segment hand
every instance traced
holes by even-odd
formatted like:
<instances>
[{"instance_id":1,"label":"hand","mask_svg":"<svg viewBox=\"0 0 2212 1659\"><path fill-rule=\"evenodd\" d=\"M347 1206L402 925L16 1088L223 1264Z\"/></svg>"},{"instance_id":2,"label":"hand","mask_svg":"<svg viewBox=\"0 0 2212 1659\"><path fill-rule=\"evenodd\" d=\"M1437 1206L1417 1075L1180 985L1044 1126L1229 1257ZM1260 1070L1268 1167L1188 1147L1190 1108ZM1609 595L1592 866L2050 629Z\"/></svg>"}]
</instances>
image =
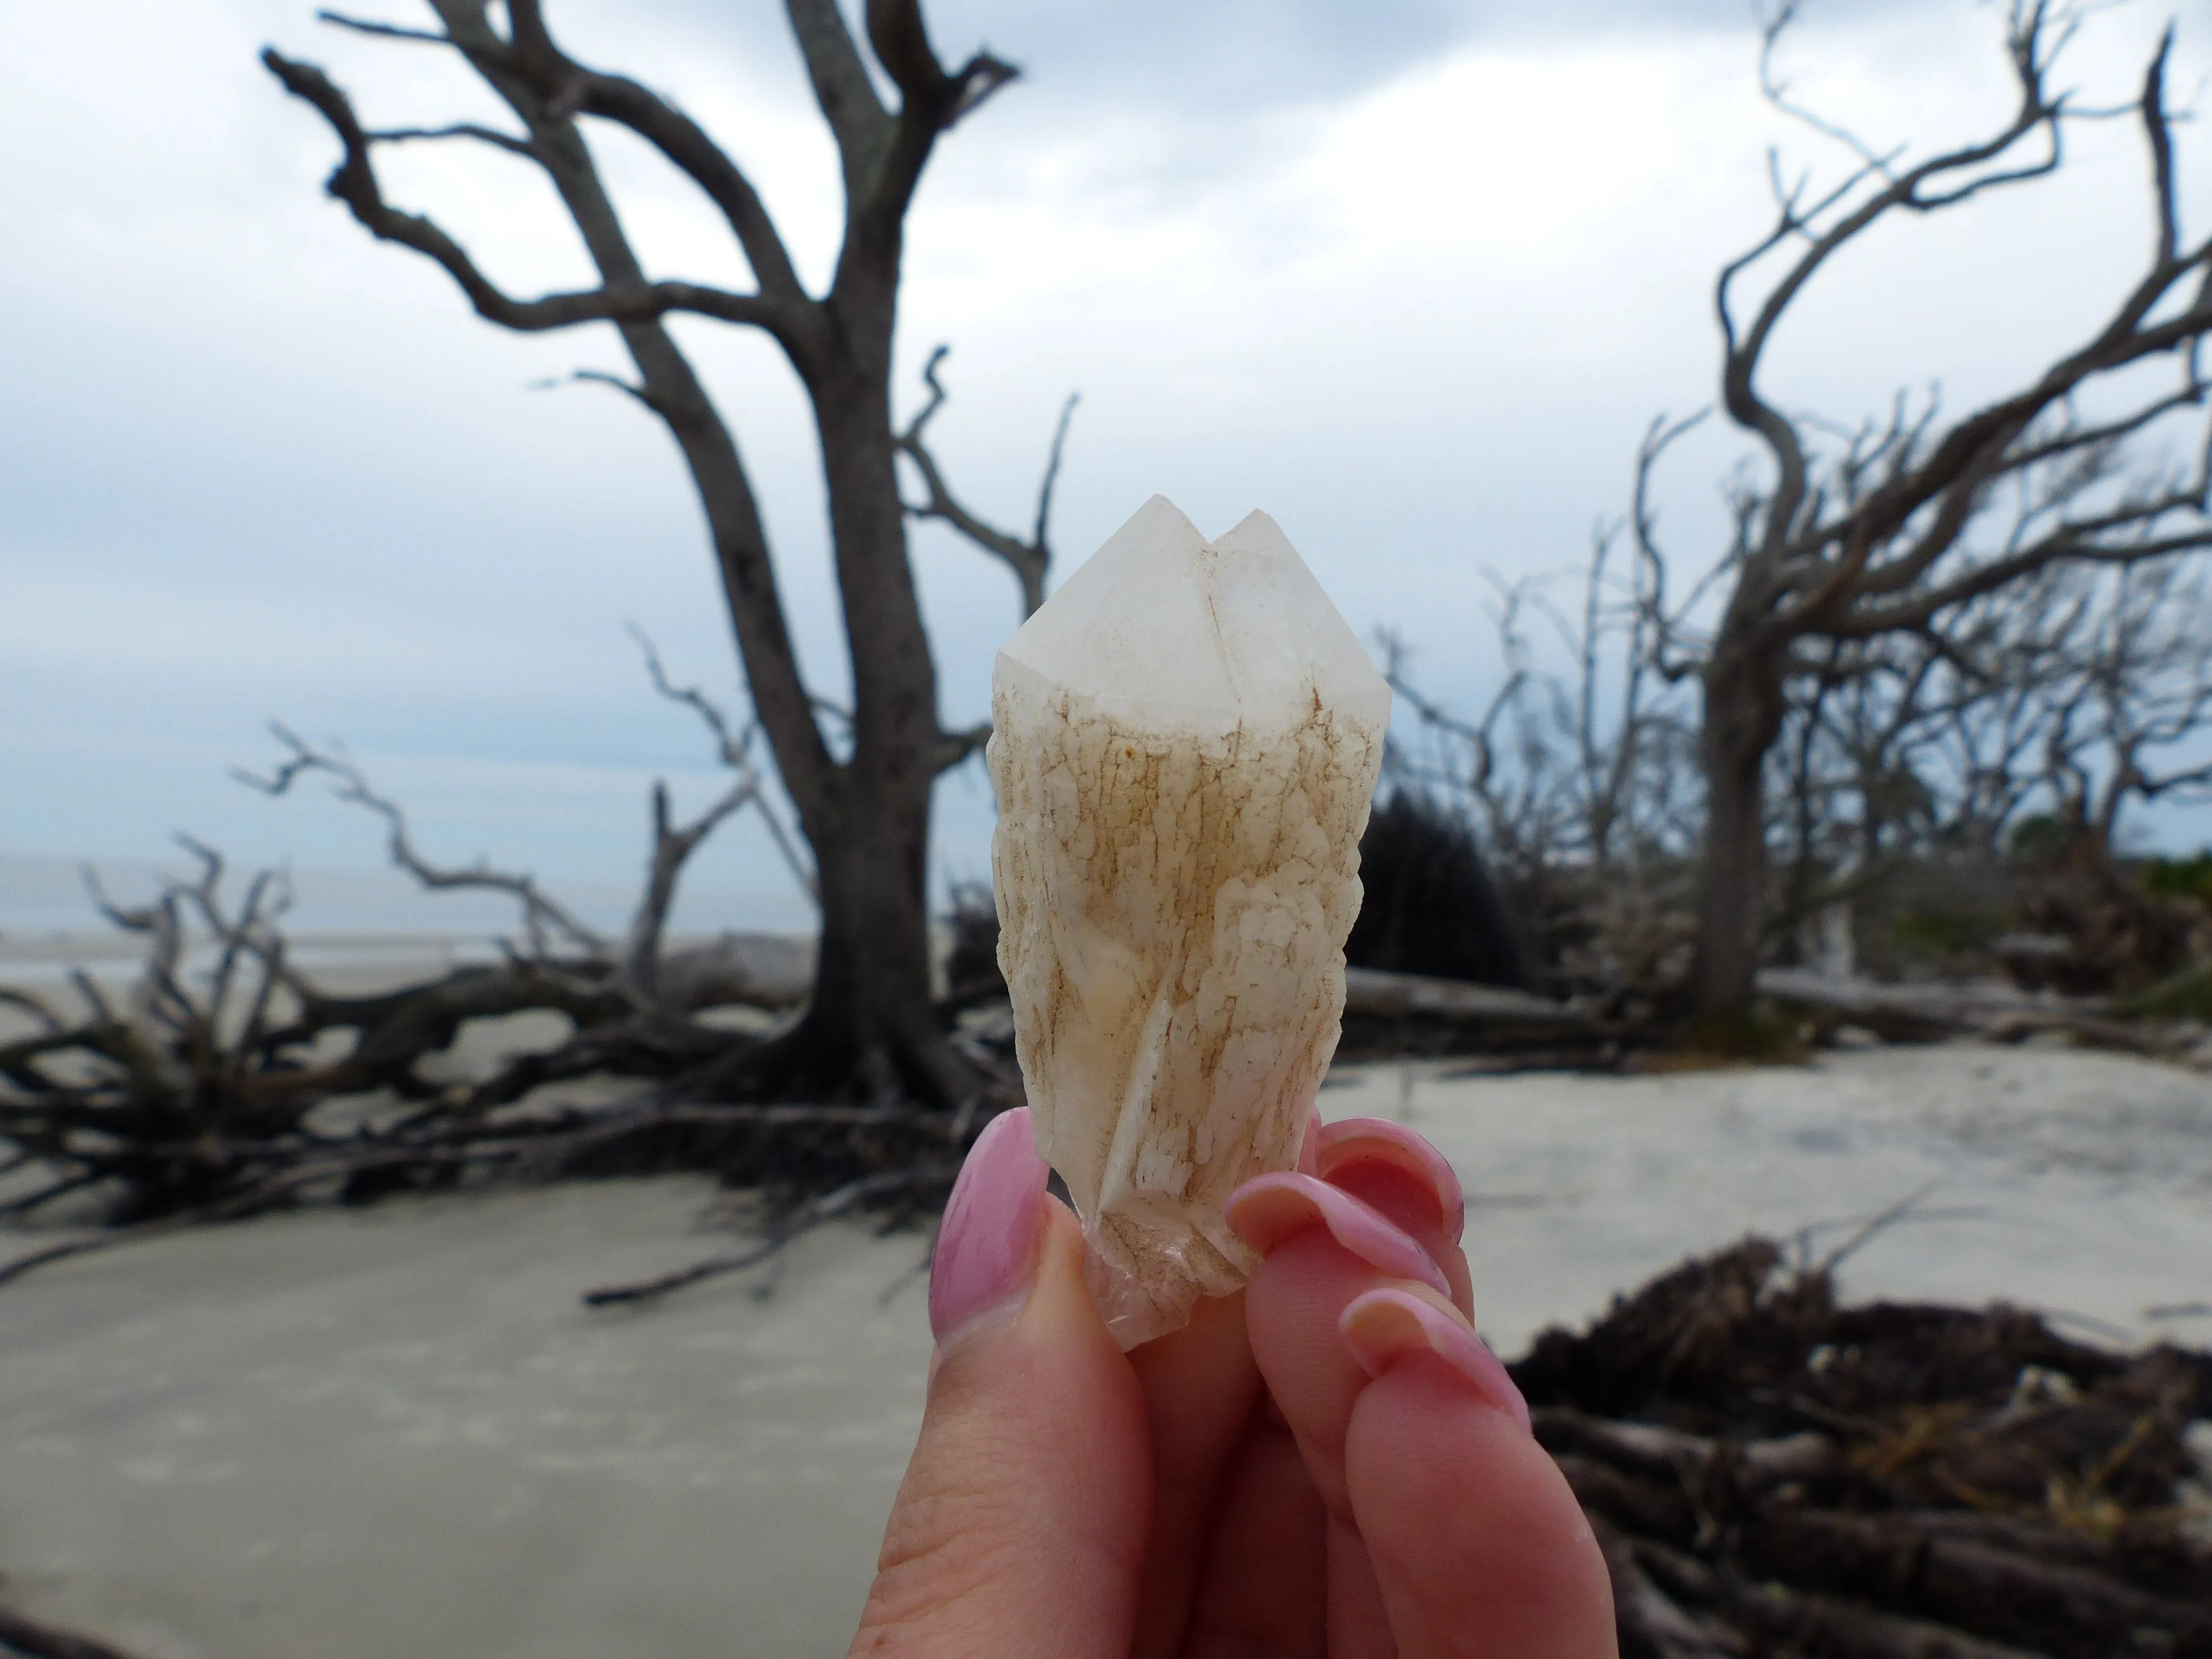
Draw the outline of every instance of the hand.
<instances>
[{"instance_id":1,"label":"hand","mask_svg":"<svg viewBox=\"0 0 2212 1659\"><path fill-rule=\"evenodd\" d=\"M1263 1261L1240 1296L1201 1303L1189 1327L1123 1356L1099 1320L1083 1286L1081 1231L1066 1206L1049 1198L1026 1112L994 1121L968 1158L939 1234L929 1298L937 1346L921 1440L896 1500L854 1654L975 1659L1168 1659L1170 1656L1330 1656L1332 1659L1608 1659L1616 1648L1606 1569L1589 1526L1559 1471L1528 1432L1528 1412L1502 1365L1474 1336L1458 1182L1439 1154L1400 1125L1360 1120L1310 1132L1300 1173L1259 1177L1231 1196L1227 1218Z\"/></svg>"}]
</instances>

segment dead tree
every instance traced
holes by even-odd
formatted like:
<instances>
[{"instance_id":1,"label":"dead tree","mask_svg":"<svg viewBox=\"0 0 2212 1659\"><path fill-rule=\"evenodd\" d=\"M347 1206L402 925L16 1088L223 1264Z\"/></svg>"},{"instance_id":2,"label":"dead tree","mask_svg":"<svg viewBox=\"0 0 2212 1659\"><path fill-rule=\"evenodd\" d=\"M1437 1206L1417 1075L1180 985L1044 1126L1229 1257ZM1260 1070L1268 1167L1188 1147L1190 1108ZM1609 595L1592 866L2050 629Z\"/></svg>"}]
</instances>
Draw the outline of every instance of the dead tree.
<instances>
[{"instance_id":1,"label":"dead tree","mask_svg":"<svg viewBox=\"0 0 2212 1659\"><path fill-rule=\"evenodd\" d=\"M1941 850L1996 865L2040 794L2038 762L2054 696L2073 681L2077 636L2092 622L2098 572L2057 566L1970 602L1955 612L1941 633L1900 636L1888 641L1932 664L1929 694L1913 740L1926 761L1920 771L1942 780L1942 796L1930 834Z\"/></svg>"},{"instance_id":2,"label":"dead tree","mask_svg":"<svg viewBox=\"0 0 2212 1659\"><path fill-rule=\"evenodd\" d=\"M1680 977L1683 867L1694 835L1685 699L1656 674L1650 609L1634 585L1638 569L1620 570L1618 530L1601 526L1570 605L1554 603L1547 579L1492 582L1490 615L1504 674L1478 715L1463 719L1438 704L1413 682L1406 650L1394 635L1382 636L1386 678L1415 720L1413 740L1393 743L1385 757L1385 784L1449 802L1468 820L1553 984L1614 1000Z\"/></svg>"},{"instance_id":3,"label":"dead tree","mask_svg":"<svg viewBox=\"0 0 2212 1659\"><path fill-rule=\"evenodd\" d=\"M821 928L814 989L804 1019L770 1045L732 1056L704 1086L717 1093L833 1098L907 1095L944 1108L975 1099L980 1081L951 1043L932 1005L925 879L932 788L939 772L976 751L986 733L939 729L936 677L908 553L890 389L906 213L938 141L1017 73L986 51L948 68L929 42L920 0L867 0L863 42L833 0L787 0L791 27L842 166L842 244L826 292L810 294L748 175L692 118L637 81L580 64L556 42L538 0L429 0L439 27L416 28L321 14L339 27L454 52L513 113L516 125L373 129L321 70L267 50L262 60L286 89L319 112L343 149L326 189L375 237L412 251L445 270L482 318L520 332L611 324L637 372L617 385L665 424L685 460L708 524L733 635L766 744L811 850ZM667 325L682 315L763 330L777 344L811 402L828 498L832 550L853 672L848 734L834 744L799 671L754 487L730 429ZM380 146L425 140L481 143L537 167L556 191L598 271L597 287L521 298L497 286L446 229L386 200L374 167ZM586 137L590 122L628 131L674 165L721 216L751 270L747 290L647 277Z\"/></svg>"},{"instance_id":4,"label":"dead tree","mask_svg":"<svg viewBox=\"0 0 2212 1659\"><path fill-rule=\"evenodd\" d=\"M1715 301L1723 338L1721 407L1756 444L1763 468L1738 495L1735 544L1717 565L1726 592L1708 626L1666 598L1667 560L1645 507L1654 466L1683 428L1656 426L1639 458L1636 532L1669 671L1695 678L1703 699L1698 756L1705 791L1692 994L1700 1019L1724 1030L1750 1015L1762 942L1769 854L1768 772L1795 678L1817 672L1831 648L1942 629L1961 607L2059 566L2122 566L2174 558L2212 543L2200 434L2188 465L2167 465L2160 442L2205 402L2197 347L2212 325L2212 242L2185 239L2165 82L2172 36L2160 43L2128 113L2140 125L2149 173L2148 257L2141 273L2086 339L2025 375L2016 390L1956 419L1900 398L1888 416L1846 433L1785 409L1762 384L1769 349L1803 296L1839 256L1889 221L1955 210L1996 191L2030 187L2059 170L2067 131L2092 115L2052 83L2054 65L2088 9L2048 0L2009 0L2004 40L2018 97L2011 116L1984 137L1908 164L1796 104L1775 64L1796 7L1784 3L1765 23L1761 85L1775 106L1850 150L1854 161L1841 183L1822 191L1772 171L1778 215L1768 234L1719 273ZM2174 367L2172 383L2148 389L2134 370L2161 362ZM1754 302L1741 290L1772 258L1780 272Z\"/></svg>"},{"instance_id":5,"label":"dead tree","mask_svg":"<svg viewBox=\"0 0 2212 1659\"><path fill-rule=\"evenodd\" d=\"M1393 633L1381 635L1386 679L1415 717L1420 741L1394 745L1385 762L1391 781L1437 788L1468 804L1490 855L1511 880L1528 881L1547 866L1616 869L1680 850L1685 816L1679 790L1682 730L1677 701L1654 672L1654 636L1647 609L1613 570L1617 535L1599 530L1571 610L1554 602L1545 576L1508 582L1489 573L1493 596L1488 609L1504 674L1477 717L1455 716L1414 684L1407 649Z\"/></svg>"},{"instance_id":6,"label":"dead tree","mask_svg":"<svg viewBox=\"0 0 2212 1659\"><path fill-rule=\"evenodd\" d=\"M760 1021L793 1018L805 1002L812 953L799 941L753 935L671 945L666 926L684 864L720 823L760 799L753 727L737 728L702 691L672 684L648 643L646 659L658 690L701 717L732 781L696 818L679 820L662 784L652 792L650 847L636 912L620 936L601 932L527 875L487 865L441 866L417 848L404 812L350 760L276 727L283 758L268 775L239 775L265 793L285 796L316 779L385 823L391 861L428 890L496 892L514 902L519 924L495 962L469 963L388 989L340 994L301 968L284 931L289 884L277 872L256 875L234 905L220 855L185 837L196 873L167 879L143 906L117 904L93 878L94 900L110 922L144 942L137 983L125 994L76 973L73 999L0 987L0 1161L9 1183L0 1222L38 1220L62 1201L95 1205L110 1226L0 1262L0 1285L45 1263L172 1228L321 1199L362 1202L391 1192L476 1182L695 1170L757 1194L767 1237L713 1270L766 1260L799 1231L856 1209L923 1212L943 1200L969 1137L1017 1088L1005 1047L964 1030L947 1039L984 1085L968 1109L842 1103L764 1104L701 1097L700 1079L758 1041L702 1015L743 1005ZM468 1024L532 1012L562 1016L565 1038L461 1076L450 1053ZM562 1086L585 1077L623 1081L614 1100Z\"/></svg>"},{"instance_id":7,"label":"dead tree","mask_svg":"<svg viewBox=\"0 0 2212 1659\"><path fill-rule=\"evenodd\" d=\"M1921 641L1830 643L1817 671L1800 676L1789 690L1790 706L1773 758L1776 828L1789 853L1781 903L1768 925L1784 938L1814 913L1844 900L1880 877L1902 851L1924 848L1936 805L1936 792L1924 771L1925 727L1942 659Z\"/></svg>"},{"instance_id":8,"label":"dead tree","mask_svg":"<svg viewBox=\"0 0 2212 1659\"><path fill-rule=\"evenodd\" d=\"M684 1075L732 1051L744 1039L694 1019L702 1009L737 1004L787 1010L802 998L803 963L739 938L667 949L665 927L684 865L720 823L760 799L751 731L737 732L702 693L672 685L648 645L647 664L662 694L702 714L732 781L696 819L678 821L662 784L653 791L651 841L639 904L623 939L605 936L529 876L487 865L441 866L418 849L404 812L350 760L274 726L283 758L269 775L237 774L248 786L279 797L316 778L385 824L391 862L428 890L495 892L515 904L518 925L497 963L458 967L428 980L365 994L333 994L295 963L283 927L291 888L280 872L252 876L235 905L226 896L226 862L212 848L180 836L196 873L167 881L145 905L118 904L88 872L94 903L108 922L144 941L139 979L127 995L112 996L86 973L74 976L77 1013L27 990L0 990L0 998L32 1030L0 1045L0 1139L51 1177L0 1207L0 1218L27 1216L88 1187L103 1190L110 1218L124 1224L248 1208L296 1191L305 1168L326 1182L450 1174L486 1155L466 1146L489 1112L548 1084L594 1071L653 1079ZM540 1011L562 1015L574 1029L568 1040L463 1085L428 1074L422 1063L447 1049L468 1022ZM315 1115L326 1102L374 1093L399 1112L398 1135L319 1129Z\"/></svg>"},{"instance_id":9,"label":"dead tree","mask_svg":"<svg viewBox=\"0 0 2212 1659\"><path fill-rule=\"evenodd\" d=\"M2212 720L2212 601L2200 570L2167 565L2103 573L2079 608L2085 623L2064 645L2064 677L2045 687L2037 781L2075 860L2103 863L2113 850L2122 814L2130 804L2203 799L2212 787L2212 763L2202 759L2204 732Z\"/></svg>"},{"instance_id":10,"label":"dead tree","mask_svg":"<svg viewBox=\"0 0 2212 1659\"><path fill-rule=\"evenodd\" d=\"M1788 809L1835 848L1830 861L1870 871L1893 849L2002 860L2017 837L2032 830L2077 865L2103 865L2112 857L2127 809L2158 800L2199 800L2212 786L2212 768L2201 755L2212 710L2212 598L2198 562L2166 560L2111 567L2058 565L1961 606L1938 628L1856 641L1831 641L1820 667L1795 682L1784 745Z\"/></svg>"}]
</instances>

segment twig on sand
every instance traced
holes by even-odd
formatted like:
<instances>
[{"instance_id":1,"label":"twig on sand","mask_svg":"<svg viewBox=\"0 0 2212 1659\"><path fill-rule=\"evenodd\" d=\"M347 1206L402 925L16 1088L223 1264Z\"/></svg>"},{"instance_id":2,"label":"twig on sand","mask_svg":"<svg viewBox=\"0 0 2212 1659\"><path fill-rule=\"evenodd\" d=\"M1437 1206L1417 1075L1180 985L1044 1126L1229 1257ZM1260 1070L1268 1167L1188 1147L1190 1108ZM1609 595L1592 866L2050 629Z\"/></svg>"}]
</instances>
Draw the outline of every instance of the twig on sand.
<instances>
[{"instance_id":1,"label":"twig on sand","mask_svg":"<svg viewBox=\"0 0 2212 1659\"><path fill-rule=\"evenodd\" d=\"M590 1303L642 1300L771 1258L793 1238L817 1224L889 1200L920 1200L948 1192L975 1120L973 1112L948 1115L918 1108L730 1103L665 1104L648 1102L595 1114L507 1123L422 1119L405 1137L329 1144L294 1140L142 1146L145 1156L217 1150L243 1164L274 1164L269 1175L208 1202L71 1237L0 1264L0 1287L54 1262L158 1237L194 1225L246 1218L293 1204L319 1189L357 1190L372 1183L421 1188L441 1172L455 1181L469 1176L540 1181L573 1175L714 1166L736 1180L772 1175L774 1158L804 1152L811 1137L830 1160L861 1151L891 1165L845 1182L791 1209L758 1246L710 1261L662 1283L592 1292ZM734 1137L722 1152L673 1156L658 1144L681 1136Z\"/></svg>"},{"instance_id":2,"label":"twig on sand","mask_svg":"<svg viewBox=\"0 0 2212 1659\"><path fill-rule=\"evenodd\" d=\"M708 1258L674 1273L637 1283L599 1287L586 1293L582 1298L586 1306L599 1307L647 1303L681 1289L770 1260L804 1232L869 1203L900 1196L917 1196L930 1188L948 1188L958 1172L957 1160L936 1160L911 1168L884 1170L851 1181L803 1205L771 1227L766 1237L746 1249Z\"/></svg>"},{"instance_id":3,"label":"twig on sand","mask_svg":"<svg viewBox=\"0 0 2212 1659\"><path fill-rule=\"evenodd\" d=\"M1911 1215L1941 1183L1941 1177L1929 1180L1863 1224L1848 1239L1822 1259L1815 1270L1822 1275L1831 1275L1845 1261L1891 1227Z\"/></svg>"}]
</instances>

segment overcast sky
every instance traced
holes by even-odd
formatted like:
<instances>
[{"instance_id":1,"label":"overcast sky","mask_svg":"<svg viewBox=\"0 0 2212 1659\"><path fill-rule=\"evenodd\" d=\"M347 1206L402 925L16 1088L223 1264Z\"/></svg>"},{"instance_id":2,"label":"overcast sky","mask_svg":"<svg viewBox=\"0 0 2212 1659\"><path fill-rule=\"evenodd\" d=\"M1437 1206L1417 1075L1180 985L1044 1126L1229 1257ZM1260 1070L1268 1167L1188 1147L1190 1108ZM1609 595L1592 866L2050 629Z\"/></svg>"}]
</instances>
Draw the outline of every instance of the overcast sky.
<instances>
[{"instance_id":1,"label":"overcast sky","mask_svg":"<svg viewBox=\"0 0 2212 1659\"><path fill-rule=\"evenodd\" d=\"M613 393L536 383L620 360L605 331L523 339L482 325L425 261L370 240L320 190L334 143L255 63L264 43L324 63L379 124L491 115L485 95L433 49L362 40L315 25L307 0L123 0L100 6L0 3L0 196L12 252L0 270L0 854L144 860L184 828L251 857L343 870L378 862L374 825L327 799L259 800L225 775L269 757L265 719L337 739L415 811L426 848L615 890L642 856L645 787L661 774L696 802L714 786L696 730L648 692L623 623L647 629L679 676L737 694L711 562L686 482L660 428ZM1765 145L1832 173L1838 159L1759 103L1749 10L1734 0L1120 0L1114 5L939 0L929 11L945 57L986 43L1025 74L941 148L911 218L902 395L933 343L955 345L939 448L963 493L989 513L1024 520L1057 405L1081 389L1054 530L1065 570L1156 490L1218 532L1256 505L1274 514L1361 634L1395 626L1437 694L1471 701L1494 669L1480 575L1568 567L1623 500L1638 435L1656 412L1694 410L1711 396L1711 273L1765 225ZM1786 403L1853 419L1910 384L1966 404L2017 377L2098 316L2145 246L2140 154L2118 126L2086 135L2065 179L1973 214L1899 228L1838 268L1772 354L1770 388ZM672 94L750 167L813 280L834 257L836 168L774 0L554 0L550 18L574 52ZM1814 0L1784 59L1796 88L1883 144L1955 138L2008 108L1996 8L1960 0ZM831 695L842 678L817 469L797 389L763 341L685 322L762 490L807 666ZM518 292L579 283L585 264L543 184L508 159L425 146L385 166L388 191L437 217ZM939 533L915 538L949 722L984 714L991 653L1018 618L1009 576ZM738 283L743 269L714 220L641 147L607 137L601 154L656 273ZM714 921L794 922L804 914L754 833L702 855ZM2140 4L2095 19L2072 64L2091 98L2125 98L2164 12ZM1669 475L1668 525L1687 560L1711 532L1713 484L1737 451L1716 430ZM940 874L984 872L988 789L972 766L943 788ZM2206 40L2184 34L2179 87L2198 87Z\"/></svg>"}]
</instances>

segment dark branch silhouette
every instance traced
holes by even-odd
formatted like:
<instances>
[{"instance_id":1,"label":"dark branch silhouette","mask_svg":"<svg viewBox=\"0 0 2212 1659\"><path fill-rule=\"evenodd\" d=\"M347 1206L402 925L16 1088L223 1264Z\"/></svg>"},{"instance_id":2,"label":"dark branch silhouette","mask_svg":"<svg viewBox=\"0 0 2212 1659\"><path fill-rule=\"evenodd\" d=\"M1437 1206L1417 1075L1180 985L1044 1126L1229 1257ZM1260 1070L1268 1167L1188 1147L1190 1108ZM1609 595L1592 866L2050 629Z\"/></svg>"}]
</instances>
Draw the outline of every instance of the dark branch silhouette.
<instances>
[{"instance_id":1,"label":"dark branch silhouette","mask_svg":"<svg viewBox=\"0 0 2212 1659\"><path fill-rule=\"evenodd\" d=\"M1059 416L1039 489L1032 527L1027 541L989 524L961 503L952 493L926 439L927 428L949 398L938 372L951 347L940 344L933 351L921 374L930 396L897 438L898 450L913 464L924 485L925 500L907 508L914 517L945 522L978 548L1000 560L1013 573L1021 588L1024 618L1034 614L1043 602L1045 580L1052 560L1048 536L1052 500L1062 462L1066 438L1080 393L1071 393Z\"/></svg>"},{"instance_id":2,"label":"dark branch silhouette","mask_svg":"<svg viewBox=\"0 0 2212 1659\"><path fill-rule=\"evenodd\" d=\"M434 262L485 319L516 331L611 325L631 361L635 379L586 370L580 378L615 386L662 422L684 458L704 515L755 721L812 857L779 842L817 899L822 923L816 982L804 1019L717 1076L717 1093L831 1098L873 1095L888 1076L902 1091L953 1110L988 1085L951 1042L932 1000L925 895L931 791L939 770L973 745L939 731L936 678L908 556L889 381L907 212L938 141L1016 74L988 52L948 65L932 47L918 0L871 0L860 38L834 0L791 0L789 19L821 116L837 146L844 197L842 245L826 290L809 293L749 174L696 120L635 80L578 62L557 42L538 0L512 0L502 12L483 0L430 0L442 32L406 30L334 15L337 26L454 52L514 116L511 129L474 123L374 128L319 69L270 50L263 60L284 88L318 112L341 147L326 188L371 234ZM667 324L678 314L761 329L774 339L813 404L854 691L848 719L825 732L823 702L802 678L752 481L729 427ZM448 140L481 142L538 171L556 192L598 272L596 287L533 295L512 294L490 280L447 228L387 200L374 165L378 146ZM594 123L623 129L665 157L721 217L750 269L750 289L648 278L589 142ZM1042 516L1024 581L1042 590ZM894 109L878 94L868 56L897 94ZM665 823L661 844L673 852L681 834Z\"/></svg>"},{"instance_id":3,"label":"dark branch silhouette","mask_svg":"<svg viewBox=\"0 0 2212 1659\"><path fill-rule=\"evenodd\" d=\"M1814 665L1877 660L1839 647L1915 633L1941 635L1972 605L2057 568L2147 566L2212 546L2207 431L2191 438L2189 463L2170 468L2155 448L2171 417L2200 421L2207 392L2197 347L2212 325L2212 241L2185 242L2179 223L2166 80L2172 34L2160 39L2130 112L2141 127L2150 178L2150 254L2141 273L2086 338L2024 377L2019 388L1955 419L1898 400L1887 418L1842 432L1784 409L1762 386L1770 347L1798 302L1840 252L1893 218L1951 211L1994 192L2030 187L2063 166L2068 124L2105 113L2075 110L2051 76L2084 11L2045 0L2012 0L2003 40L2018 97L2011 114L1983 137L1912 161L1871 145L1792 100L1775 64L1796 9L1785 4L1766 23L1760 74L1770 102L1851 154L1843 180L1824 191L1774 172L1778 214L1767 234L1722 269L1714 292L1723 346L1720 406L1761 453L1765 475L1731 495L1735 539L1698 592L1672 600L1648 505L1651 471L1686 425L1656 424L1639 456L1633 526L1659 661L1668 673L1696 677L1704 701L1700 748L1707 802L1695 963L1696 1002L1709 1024L1748 1018L1766 918L1767 774L1790 710L1790 687ZM2144 391L2124 371L2163 359L2176 375L2170 387ZM1741 297L1753 275L1778 258L1781 270L1754 301ZM2104 414L2082 414L2094 392Z\"/></svg>"}]
</instances>

